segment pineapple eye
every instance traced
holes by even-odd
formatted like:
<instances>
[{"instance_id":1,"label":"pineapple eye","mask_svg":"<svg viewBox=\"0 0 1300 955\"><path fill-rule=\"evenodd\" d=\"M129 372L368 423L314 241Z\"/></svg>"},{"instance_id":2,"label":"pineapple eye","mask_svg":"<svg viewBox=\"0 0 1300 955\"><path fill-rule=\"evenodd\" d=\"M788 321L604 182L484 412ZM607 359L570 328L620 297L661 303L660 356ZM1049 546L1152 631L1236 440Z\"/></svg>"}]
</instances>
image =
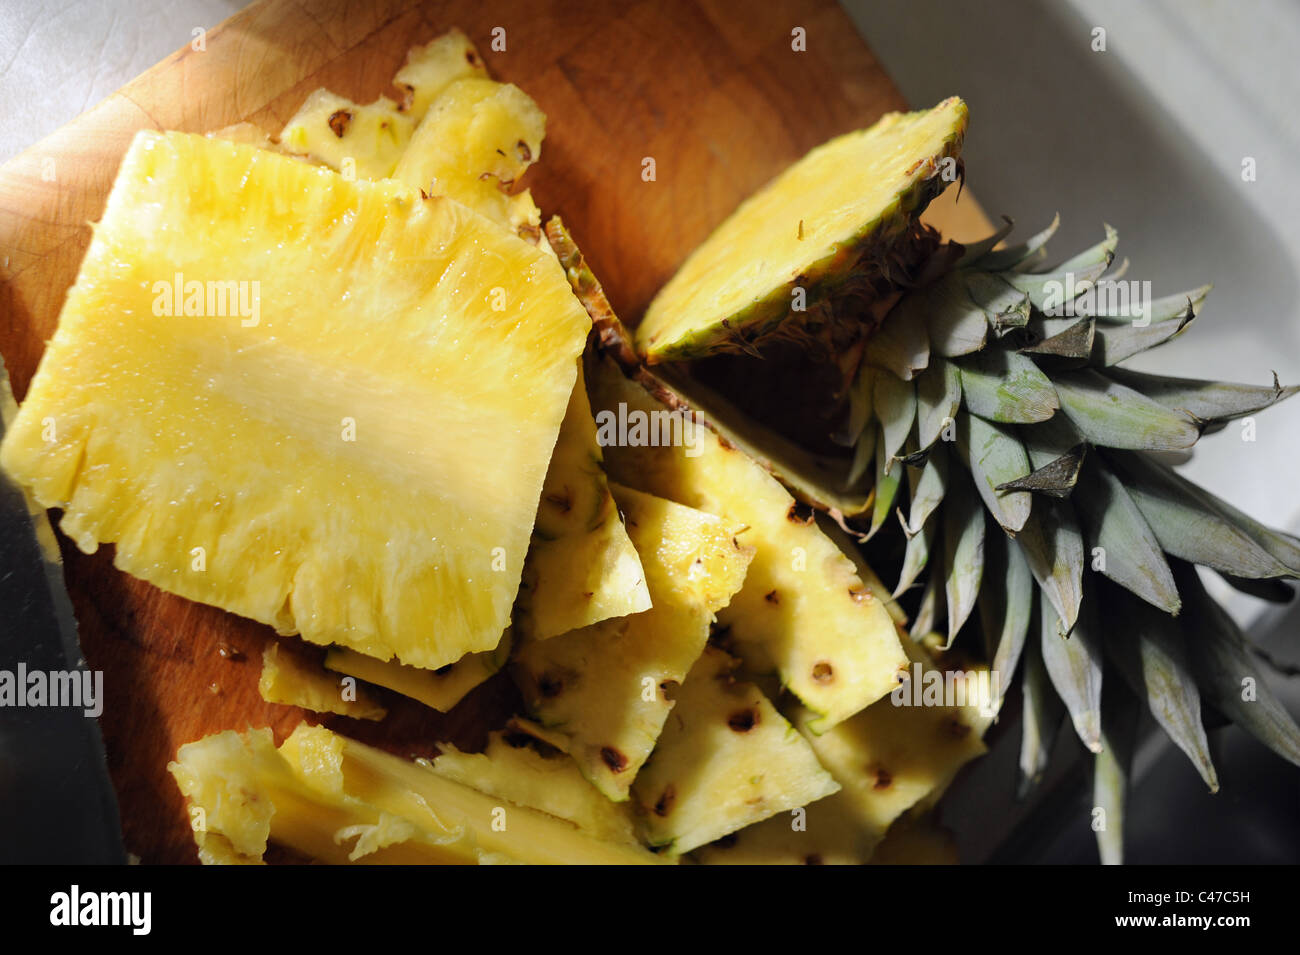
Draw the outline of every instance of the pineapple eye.
<instances>
[{"instance_id":1,"label":"pineapple eye","mask_svg":"<svg viewBox=\"0 0 1300 955\"><path fill-rule=\"evenodd\" d=\"M759 713L752 709L746 709L731 714L728 719L728 725L735 733L746 733L753 729L759 721Z\"/></svg>"},{"instance_id":2,"label":"pineapple eye","mask_svg":"<svg viewBox=\"0 0 1300 955\"><path fill-rule=\"evenodd\" d=\"M834 678L834 672L830 663L826 661L820 661L812 668L812 677L815 682L825 685L831 683Z\"/></svg>"},{"instance_id":3,"label":"pineapple eye","mask_svg":"<svg viewBox=\"0 0 1300 955\"><path fill-rule=\"evenodd\" d=\"M601 749L601 758L611 771L615 773L621 772L626 768L628 761L626 756L612 747L606 746Z\"/></svg>"},{"instance_id":4,"label":"pineapple eye","mask_svg":"<svg viewBox=\"0 0 1300 955\"><path fill-rule=\"evenodd\" d=\"M671 810L676 798L675 788L669 784L662 792L659 798L654 805L653 810L656 815L662 817L667 816Z\"/></svg>"},{"instance_id":5,"label":"pineapple eye","mask_svg":"<svg viewBox=\"0 0 1300 955\"><path fill-rule=\"evenodd\" d=\"M345 134L352 119L352 114L349 110L343 109L339 109L332 113L328 120L329 127L338 138L342 138Z\"/></svg>"}]
</instances>

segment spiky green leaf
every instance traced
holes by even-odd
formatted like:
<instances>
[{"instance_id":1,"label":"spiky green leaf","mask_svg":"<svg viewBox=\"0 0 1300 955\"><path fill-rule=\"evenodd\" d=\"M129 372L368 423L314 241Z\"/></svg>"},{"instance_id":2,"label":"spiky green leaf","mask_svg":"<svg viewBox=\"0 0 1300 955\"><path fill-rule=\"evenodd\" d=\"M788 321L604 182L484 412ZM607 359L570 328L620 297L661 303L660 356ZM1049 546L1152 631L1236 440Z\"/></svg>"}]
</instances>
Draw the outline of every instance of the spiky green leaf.
<instances>
[{"instance_id":1,"label":"spiky green leaf","mask_svg":"<svg viewBox=\"0 0 1300 955\"><path fill-rule=\"evenodd\" d=\"M1275 374L1272 386L1256 386L1160 376L1119 368L1108 368L1104 374L1167 407L1184 413L1202 422L1222 422L1253 414L1300 392L1300 386L1281 387Z\"/></svg>"},{"instance_id":2,"label":"spiky green leaf","mask_svg":"<svg viewBox=\"0 0 1300 955\"><path fill-rule=\"evenodd\" d=\"M912 429L917 406L915 385L889 374L876 375L873 397L874 412L882 427L877 453L878 457L883 453L886 471L893 471L893 463Z\"/></svg>"},{"instance_id":3,"label":"spiky green leaf","mask_svg":"<svg viewBox=\"0 0 1300 955\"><path fill-rule=\"evenodd\" d=\"M1101 862L1106 865L1118 865L1123 863L1125 805L1128 791L1140 712L1138 700L1121 681L1113 679L1113 670L1107 667L1105 690L1102 705L1102 749L1094 756L1093 808L1102 810L1100 817L1094 814L1094 826Z\"/></svg>"},{"instance_id":4,"label":"spiky green leaf","mask_svg":"<svg viewBox=\"0 0 1300 955\"><path fill-rule=\"evenodd\" d=\"M957 363L961 373L961 387L966 405L971 412L989 420L1008 423L1032 423L1051 419L1059 406L1056 391L1047 375L1029 357L1002 349L986 349Z\"/></svg>"},{"instance_id":5,"label":"spiky green leaf","mask_svg":"<svg viewBox=\"0 0 1300 955\"><path fill-rule=\"evenodd\" d=\"M1083 596L1083 577L1084 551L1082 535L1072 508L1067 502L1040 500L1015 540L1039 586L1049 599L1058 617L1069 631L1075 626Z\"/></svg>"},{"instance_id":6,"label":"spiky green leaf","mask_svg":"<svg viewBox=\"0 0 1300 955\"><path fill-rule=\"evenodd\" d=\"M1080 432L1092 443L1106 447L1140 450L1177 450L1191 447L1199 437L1199 429L1191 419L1107 378L1091 368L1062 373L1054 381L1063 412Z\"/></svg>"},{"instance_id":7,"label":"spiky green leaf","mask_svg":"<svg viewBox=\"0 0 1300 955\"><path fill-rule=\"evenodd\" d=\"M985 529L984 510L973 487L965 477L958 477L952 483L945 502L944 513L944 559L946 583L946 601L948 612L948 639L945 649L949 646L975 606L983 577Z\"/></svg>"},{"instance_id":8,"label":"spiky green leaf","mask_svg":"<svg viewBox=\"0 0 1300 955\"><path fill-rule=\"evenodd\" d=\"M1064 705L1052 686L1043 661L1040 640L1029 640L1024 653L1024 671L1021 685L1024 704L1022 719L1022 737L1019 762L1021 776L1017 794L1022 800L1040 783L1050 761L1051 751L1065 715Z\"/></svg>"},{"instance_id":9,"label":"spiky green leaf","mask_svg":"<svg viewBox=\"0 0 1300 955\"><path fill-rule=\"evenodd\" d=\"M971 299L962 276L956 272L949 275L927 287L904 298L899 307L910 302L909 311L914 307L927 324L931 352L947 358L973 353L983 347L988 337L989 323L983 309Z\"/></svg>"},{"instance_id":10,"label":"spiky green leaf","mask_svg":"<svg viewBox=\"0 0 1300 955\"><path fill-rule=\"evenodd\" d=\"M941 436L945 427L952 427L961 402L961 392L960 371L952 362L936 358L926 370L916 378L917 412L917 430L920 449L930 449Z\"/></svg>"},{"instance_id":11,"label":"spiky green leaf","mask_svg":"<svg viewBox=\"0 0 1300 955\"><path fill-rule=\"evenodd\" d=\"M1011 428L962 411L957 416L957 442L959 454L974 479L976 487L993 517L1007 532L1016 533L1023 527L1029 516L1032 498L1028 492L1020 491L1000 492L997 486L1026 476L1031 470L1028 456L1019 438Z\"/></svg>"},{"instance_id":12,"label":"spiky green leaf","mask_svg":"<svg viewBox=\"0 0 1300 955\"><path fill-rule=\"evenodd\" d=\"M991 643L991 670L996 679L998 698L992 702L994 710L1000 709L1005 690L1010 684L1022 653L1035 605L1034 579L1020 550L1003 535L995 533L986 538L986 578L980 590L979 605L981 624L987 640Z\"/></svg>"},{"instance_id":13,"label":"spiky green leaf","mask_svg":"<svg viewBox=\"0 0 1300 955\"><path fill-rule=\"evenodd\" d=\"M1040 591L1040 640L1044 665L1052 682L1066 707L1077 734L1086 747L1094 753L1101 750L1102 637L1092 608L1086 604L1082 607L1076 624L1068 637L1062 636L1062 625L1048 595Z\"/></svg>"},{"instance_id":14,"label":"spiky green leaf","mask_svg":"<svg viewBox=\"0 0 1300 955\"><path fill-rule=\"evenodd\" d=\"M1054 236L1061 223L1058 213L1045 229L1029 238L1026 242L1001 250L996 250L985 255L975 263L979 268L991 271L1015 270L1024 265L1032 265L1039 261L1044 253L1047 242Z\"/></svg>"}]
</instances>

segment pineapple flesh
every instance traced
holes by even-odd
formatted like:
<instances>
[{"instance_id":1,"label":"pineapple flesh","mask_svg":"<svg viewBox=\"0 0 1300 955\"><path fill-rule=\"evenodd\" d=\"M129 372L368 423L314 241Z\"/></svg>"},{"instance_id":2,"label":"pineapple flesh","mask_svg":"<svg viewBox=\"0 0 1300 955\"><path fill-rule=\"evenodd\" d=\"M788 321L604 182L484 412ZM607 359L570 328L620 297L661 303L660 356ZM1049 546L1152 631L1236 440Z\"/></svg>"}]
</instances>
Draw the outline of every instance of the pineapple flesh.
<instances>
[{"instance_id":1,"label":"pineapple flesh","mask_svg":"<svg viewBox=\"0 0 1300 955\"><path fill-rule=\"evenodd\" d=\"M505 801L444 778L421 766L318 727L301 724L277 750L269 730L220 733L183 746L168 768L186 798L202 862L259 861L272 841L318 861L337 864L478 864L496 862L547 864L653 864L663 861L639 847L596 840L566 820Z\"/></svg>"},{"instance_id":2,"label":"pineapple flesh","mask_svg":"<svg viewBox=\"0 0 1300 955\"><path fill-rule=\"evenodd\" d=\"M260 696L268 702L301 707L315 712L332 713L359 719L383 720L388 712L363 688L343 684L338 678L308 664L292 654L283 652L279 644L272 640L265 649L258 687Z\"/></svg>"},{"instance_id":3,"label":"pineapple flesh","mask_svg":"<svg viewBox=\"0 0 1300 955\"><path fill-rule=\"evenodd\" d=\"M406 665L397 660L380 660L347 648L335 647L328 649L324 663L326 668L387 689L417 701L439 712L448 712L473 690L499 671L504 665L513 644L512 632L508 627L495 649L465 655L454 663L434 670Z\"/></svg>"},{"instance_id":4,"label":"pineapple flesh","mask_svg":"<svg viewBox=\"0 0 1300 955\"><path fill-rule=\"evenodd\" d=\"M564 742L563 748L575 759L586 777L611 800L626 801L632 782L654 746L674 705L672 697L704 648L714 616L741 586L754 551L740 540L744 528L740 524L615 485L614 492L643 565L653 607L642 613L605 621L565 635L520 646L514 672L531 714Z\"/></svg>"},{"instance_id":5,"label":"pineapple flesh","mask_svg":"<svg viewBox=\"0 0 1300 955\"><path fill-rule=\"evenodd\" d=\"M336 170L367 179L387 178L391 176L414 131L414 124L410 116L400 113L394 101L384 98L363 106L323 88L312 93L280 133L280 146L292 152L303 154Z\"/></svg>"},{"instance_id":6,"label":"pineapple flesh","mask_svg":"<svg viewBox=\"0 0 1300 955\"><path fill-rule=\"evenodd\" d=\"M634 784L633 791L642 811L643 833L649 844L680 855L765 818L799 808L835 793L841 787L818 762L811 747L755 686L735 679L736 660L714 647L707 647L678 692L678 704L653 754Z\"/></svg>"},{"instance_id":7,"label":"pineapple flesh","mask_svg":"<svg viewBox=\"0 0 1300 955\"><path fill-rule=\"evenodd\" d=\"M810 519L800 515L795 500L781 484L740 450L724 444L708 426L690 428L694 446L648 447L628 444L606 447L607 468L613 478L669 499L749 526L756 552L741 590L718 615L730 642L753 672L776 672L784 685L818 715L812 726L821 733L895 689L908 664L887 606L873 595L852 564ZM596 412L666 414L667 409L606 359L593 364L588 383Z\"/></svg>"},{"instance_id":8,"label":"pineapple flesh","mask_svg":"<svg viewBox=\"0 0 1300 955\"><path fill-rule=\"evenodd\" d=\"M424 45L410 49L404 66L395 75L393 84L404 93L400 109L418 124L436 99L449 85L461 79L488 76L488 71L480 53L466 35L458 29L452 29Z\"/></svg>"},{"instance_id":9,"label":"pineapple flesh","mask_svg":"<svg viewBox=\"0 0 1300 955\"><path fill-rule=\"evenodd\" d=\"M320 644L339 644L381 658L433 669L496 646L509 621L550 453L575 381L575 364L591 325L555 259L453 201L421 198L398 183L355 181L265 150L186 134L141 132L133 142L24 404L0 450L0 464L44 506L63 509L62 528L84 552L113 542L116 566L171 592L235 612Z\"/></svg>"}]
</instances>

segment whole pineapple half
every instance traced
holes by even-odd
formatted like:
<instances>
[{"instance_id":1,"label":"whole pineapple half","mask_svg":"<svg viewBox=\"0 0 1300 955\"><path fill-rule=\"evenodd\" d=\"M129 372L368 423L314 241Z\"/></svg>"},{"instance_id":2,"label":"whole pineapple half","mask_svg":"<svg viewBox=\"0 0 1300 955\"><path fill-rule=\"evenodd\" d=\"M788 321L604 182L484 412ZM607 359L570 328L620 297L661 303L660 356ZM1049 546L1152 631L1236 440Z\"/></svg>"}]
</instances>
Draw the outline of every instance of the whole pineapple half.
<instances>
[{"instance_id":1,"label":"whole pineapple half","mask_svg":"<svg viewBox=\"0 0 1300 955\"><path fill-rule=\"evenodd\" d=\"M691 359L682 373L708 386L745 379L749 387L725 393L730 409L745 409L767 392L796 401L777 384L794 380L834 396L833 415L806 420L805 436L818 453L835 444L846 446L839 470L815 487L789 477L800 463L780 460L789 433L769 443L768 463L795 493L817 506L850 493L872 496L856 523L864 539L880 531L896 511L907 541L895 596L904 595L926 575L912 633L942 629L946 644L977 630L1003 687L1025 656L1024 776L1028 785L1040 774L1063 713L1096 761L1096 804L1122 810L1129 739L1141 702L1192 760L1210 789L1218 789L1201 711L1237 722L1286 759L1300 765L1300 729L1269 691L1245 637L1205 591L1195 566L1210 568L1232 585L1257 596L1288 599L1286 579L1300 577L1300 539L1261 524L1180 476L1161 455L1186 452L1200 436L1293 395L1297 389L1162 377L1126 369L1120 363L1181 334L1198 314L1208 287L1153 300L1126 295L1112 229L1094 246L1050 267L1046 247L1056 223L1023 243L1004 247L1007 227L969 248L948 242L882 284L877 270L836 276L818 310L787 309L740 358L729 357L738 337L718 337L716 328L744 326L745 308L723 315L682 310L681 281L674 278L651 306L637 339L646 360ZM683 266L695 301L729 301L729 271L711 282L690 264L721 256L762 276L745 284L757 302L768 288L786 293L794 260L764 258L770 239L721 246L712 238ZM790 187L821 162L816 151L738 210L715 234L736 238L789 227L787 221L762 222L754 210L801 207ZM934 161L932 142L911 151L890 144L877 158L891 169L898 190L859 210L863 232L910 194L905 170ZM824 192L875 196L874 186L827 180L811 186L807 209L827 207ZM764 362L786 341L803 349L782 380ZM1098 833L1104 859L1121 858L1119 825ZM887 242L853 260L890 261ZM746 374L714 376L718 361L735 362ZM841 332L834 341L816 333L828 318ZM1249 678L1259 698L1245 703L1239 689ZM913 221L893 233L910 237L923 228ZM943 103L930 113L940 118L953 108ZM764 430L750 421L748 438Z\"/></svg>"},{"instance_id":2,"label":"whole pineapple half","mask_svg":"<svg viewBox=\"0 0 1300 955\"><path fill-rule=\"evenodd\" d=\"M449 199L424 199L399 183L355 181L266 150L187 134L142 132L133 142L19 415L0 448L0 464L44 506L63 509L62 528L85 552L113 542L117 567L173 593L230 610L310 640L433 669L496 646L509 623L543 480L590 324L554 258Z\"/></svg>"}]
</instances>

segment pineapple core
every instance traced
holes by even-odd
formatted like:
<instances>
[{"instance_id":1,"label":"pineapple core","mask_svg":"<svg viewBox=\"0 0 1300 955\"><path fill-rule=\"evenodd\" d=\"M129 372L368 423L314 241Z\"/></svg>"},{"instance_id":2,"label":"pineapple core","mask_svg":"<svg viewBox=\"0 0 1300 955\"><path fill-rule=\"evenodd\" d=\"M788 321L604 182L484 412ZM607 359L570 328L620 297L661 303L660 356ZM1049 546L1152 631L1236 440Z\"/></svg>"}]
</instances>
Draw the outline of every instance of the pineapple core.
<instances>
[{"instance_id":1,"label":"pineapple core","mask_svg":"<svg viewBox=\"0 0 1300 955\"><path fill-rule=\"evenodd\" d=\"M544 477L590 323L555 259L452 200L422 197L400 183L357 181L257 148L185 134L143 132L134 139L24 404L0 449L0 464L44 506L63 509L61 527L86 553L113 542L117 567L171 592L246 616L310 640L430 669L496 646L510 618Z\"/></svg>"}]
</instances>

